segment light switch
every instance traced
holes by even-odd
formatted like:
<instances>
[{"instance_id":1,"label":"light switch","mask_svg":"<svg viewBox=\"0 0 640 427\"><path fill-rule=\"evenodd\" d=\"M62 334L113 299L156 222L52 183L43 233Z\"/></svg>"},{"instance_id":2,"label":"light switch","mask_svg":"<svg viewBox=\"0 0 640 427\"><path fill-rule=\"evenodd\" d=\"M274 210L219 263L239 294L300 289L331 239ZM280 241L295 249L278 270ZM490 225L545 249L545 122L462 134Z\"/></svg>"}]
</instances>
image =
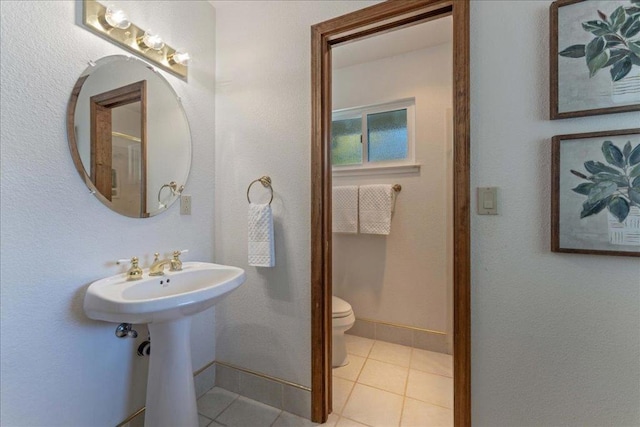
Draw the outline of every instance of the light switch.
<instances>
[{"instance_id":1,"label":"light switch","mask_svg":"<svg viewBox=\"0 0 640 427\"><path fill-rule=\"evenodd\" d=\"M477 187L477 208L478 214L483 215L498 215L497 206L497 187Z\"/></svg>"}]
</instances>

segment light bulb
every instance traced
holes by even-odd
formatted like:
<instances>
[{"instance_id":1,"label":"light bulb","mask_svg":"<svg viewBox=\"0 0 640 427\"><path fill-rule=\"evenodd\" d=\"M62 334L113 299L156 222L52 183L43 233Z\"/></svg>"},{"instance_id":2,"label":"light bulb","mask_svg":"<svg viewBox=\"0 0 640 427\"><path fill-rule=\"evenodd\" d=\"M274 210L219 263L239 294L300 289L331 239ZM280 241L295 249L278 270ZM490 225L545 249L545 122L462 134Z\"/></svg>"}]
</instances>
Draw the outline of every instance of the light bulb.
<instances>
[{"instance_id":1,"label":"light bulb","mask_svg":"<svg viewBox=\"0 0 640 427\"><path fill-rule=\"evenodd\" d=\"M120 29L124 29L128 28L131 24L126 13L121 9L117 8L110 4L107 8L104 16L105 20L111 27Z\"/></svg>"},{"instance_id":2,"label":"light bulb","mask_svg":"<svg viewBox=\"0 0 640 427\"><path fill-rule=\"evenodd\" d=\"M176 50L173 54L169 55L168 59L170 63L175 64L179 64L185 66L187 66L191 58L188 52L184 51Z\"/></svg>"},{"instance_id":3,"label":"light bulb","mask_svg":"<svg viewBox=\"0 0 640 427\"><path fill-rule=\"evenodd\" d=\"M160 36L152 32L152 30L147 30L144 34L141 41L142 44L147 47L154 50L161 50L165 44Z\"/></svg>"}]
</instances>

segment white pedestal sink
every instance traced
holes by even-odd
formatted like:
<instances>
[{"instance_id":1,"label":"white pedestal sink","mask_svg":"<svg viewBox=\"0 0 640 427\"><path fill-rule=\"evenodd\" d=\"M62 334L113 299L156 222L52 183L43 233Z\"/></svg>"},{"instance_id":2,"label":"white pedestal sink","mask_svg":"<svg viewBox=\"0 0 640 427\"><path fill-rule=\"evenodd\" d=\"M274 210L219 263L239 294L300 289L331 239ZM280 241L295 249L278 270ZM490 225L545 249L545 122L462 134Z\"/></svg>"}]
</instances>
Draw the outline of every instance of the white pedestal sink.
<instances>
[{"instance_id":1,"label":"white pedestal sink","mask_svg":"<svg viewBox=\"0 0 640 427\"><path fill-rule=\"evenodd\" d=\"M145 426L160 427L198 427L198 418L190 350L190 328L192 315L211 307L245 281L245 271L239 268L209 263L184 262L182 271L166 271L164 276L148 276L146 269L141 280L127 282L125 273L96 281L90 285L85 296L84 309L89 318L111 322L140 324L147 323L153 343L148 375L145 420Z\"/></svg>"}]
</instances>

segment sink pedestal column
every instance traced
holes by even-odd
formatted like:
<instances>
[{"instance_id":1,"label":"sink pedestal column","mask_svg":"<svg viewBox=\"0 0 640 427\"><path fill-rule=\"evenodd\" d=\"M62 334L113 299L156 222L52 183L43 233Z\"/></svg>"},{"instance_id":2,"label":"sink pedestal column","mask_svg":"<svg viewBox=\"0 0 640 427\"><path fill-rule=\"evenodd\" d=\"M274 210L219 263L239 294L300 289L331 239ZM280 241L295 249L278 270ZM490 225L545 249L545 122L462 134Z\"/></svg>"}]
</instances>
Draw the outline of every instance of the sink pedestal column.
<instances>
[{"instance_id":1,"label":"sink pedestal column","mask_svg":"<svg viewBox=\"0 0 640 427\"><path fill-rule=\"evenodd\" d=\"M149 365L146 399L145 422L145 427L195 427L199 426L190 349L190 337L191 315L175 320L148 324L152 344Z\"/></svg>"}]
</instances>

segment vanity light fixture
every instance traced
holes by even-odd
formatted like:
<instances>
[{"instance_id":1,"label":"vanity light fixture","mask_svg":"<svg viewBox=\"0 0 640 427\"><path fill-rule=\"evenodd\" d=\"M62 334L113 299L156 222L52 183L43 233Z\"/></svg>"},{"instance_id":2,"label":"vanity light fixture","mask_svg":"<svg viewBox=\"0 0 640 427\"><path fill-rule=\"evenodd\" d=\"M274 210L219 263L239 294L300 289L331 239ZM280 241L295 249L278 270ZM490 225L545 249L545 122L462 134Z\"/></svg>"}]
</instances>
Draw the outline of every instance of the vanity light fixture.
<instances>
[{"instance_id":1,"label":"vanity light fixture","mask_svg":"<svg viewBox=\"0 0 640 427\"><path fill-rule=\"evenodd\" d=\"M160 36L149 29L145 31L144 35L138 39L138 44L143 48L147 48L152 49L157 51L161 51L165 45L164 42Z\"/></svg>"},{"instance_id":2,"label":"vanity light fixture","mask_svg":"<svg viewBox=\"0 0 640 427\"><path fill-rule=\"evenodd\" d=\"M171 54L167 57L168 62L171 64L178 64L182 65L187 66L190 59L190 54L187 52L183 50L178 50Z\"/></svg>"},{"instance_id":3,"label":"vanity light fixture","mask_svg":"<svg viewBox=\"0 0 640 427\"><path fill-rule=\"evenodd\" d=\"M159 35L151 30L144 30L130 21L124 10L112 5L106 6L95 0L83 0L83 25L89 30L111 42L139 56L166 71L186 80L188 75L188 62L191 56L184 50L178 51L165 43Z\"/></svg>"},{"instance_id":4,"label":"vanity light fixture","mask_svg":"<svg viewBox=\"0 0 640 427\"><path fill-rule=\"evenodd\" d=\"M104 16L104 22L112 28L115 28L123 30L129 28L131 24L126 13L125 13L123 9L117 8L113 5L109 5L106 9Z\"/></svg>"}]
</instances>

